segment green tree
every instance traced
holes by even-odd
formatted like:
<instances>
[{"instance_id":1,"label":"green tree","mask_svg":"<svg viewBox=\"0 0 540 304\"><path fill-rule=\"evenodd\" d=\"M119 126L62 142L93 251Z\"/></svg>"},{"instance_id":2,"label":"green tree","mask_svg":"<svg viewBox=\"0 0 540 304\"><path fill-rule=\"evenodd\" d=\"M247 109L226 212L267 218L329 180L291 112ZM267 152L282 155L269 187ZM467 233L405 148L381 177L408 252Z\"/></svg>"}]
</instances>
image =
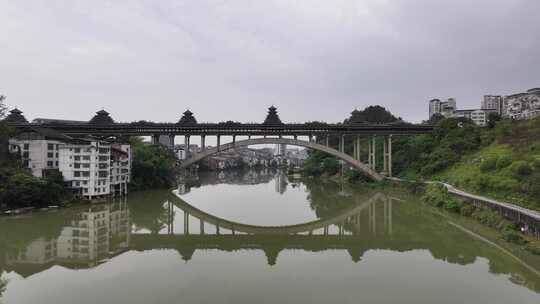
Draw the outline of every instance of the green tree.
<instances>
[{"instance_id":1,"label":"green tree","mask_svg":"<svg viewBox=\"0 0 540 304\"><path fill-rule=\"evenodd\" d=\"M165 187L169 187L174 183L176 172L175 170L177 161L176 157L170 149L160 145L153 145L143 142L141 138L137 137L130 138L130 143L132 146L133 155L132 170L132 177L131 186L135 189L143 189Z\"/></svg>"}]
</instances>

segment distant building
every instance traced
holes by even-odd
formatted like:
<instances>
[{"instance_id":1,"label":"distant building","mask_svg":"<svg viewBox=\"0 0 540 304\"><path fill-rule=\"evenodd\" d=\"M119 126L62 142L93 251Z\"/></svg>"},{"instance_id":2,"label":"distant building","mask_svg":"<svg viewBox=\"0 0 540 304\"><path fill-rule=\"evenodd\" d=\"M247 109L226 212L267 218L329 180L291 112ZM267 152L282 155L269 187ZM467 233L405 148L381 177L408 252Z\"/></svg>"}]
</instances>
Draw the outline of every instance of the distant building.
<instances>
[{"instance_id":1,"label":"distant building","mask_svg":"<svg viewBox=\"0 0 540 304\"><path fill-rule=\"evenodd\" d=\"M540 116L540 88L529 89L526 93L521 93L505 96L503 103L502 110L502 116L506 118L516 119L518 120L525 119L529 119L535 117Z\"/></svg>"},{"instance_id":2,"label":"distant building","mask_svg":"<svg viewBox=\"0 0 540 304\"><path fill-rule=\"evenodd\" d=\"M457 110L456 101L454 98L448 98L448 100L446 101L442 101L439 99L433 99L429 101L429 118L433 117L433 115L438 114L440 114L446 117L450 117L453 113L453 112Z\"/></svg>"},{"instance_id":3,"label":"distant building","mask_svg":"<svg viewBox=\"0 0 540 304\"><path fill-rule=\"evenodd\" d=\"M498 95L484 95L484 97L482 101L481 108L483 110L488 110L493 111L501 116L502 112L503 104L503 100L502 96Z\"/></svg>"}]
</instances>

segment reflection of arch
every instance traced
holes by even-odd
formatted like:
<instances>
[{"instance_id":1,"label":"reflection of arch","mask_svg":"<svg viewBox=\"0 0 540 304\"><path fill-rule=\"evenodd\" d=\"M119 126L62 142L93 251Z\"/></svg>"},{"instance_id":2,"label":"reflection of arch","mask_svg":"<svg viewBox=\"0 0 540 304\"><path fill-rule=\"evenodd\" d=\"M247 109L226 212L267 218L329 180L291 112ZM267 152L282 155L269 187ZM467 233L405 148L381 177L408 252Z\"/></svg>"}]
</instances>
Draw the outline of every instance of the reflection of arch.
<instances>
[{"instance_id":1,"label":"reflection of arch","mask_svg":"<svg viewBox=\"0 0 540 304\"><path fill-rule=\"evenodd\" d=\"M249 139L226 144L216 147L208 149L200 153L194 155L190 158L181 163L180 168L186 168L195 163L209 156L220 152L238 147L263 144L284 144L304 147L325 152L342 160L353 166L364 173L373 180L379 181L383 180L383 176L378 173L363 163L344 153L330 147L312 142L286 138L259 138L255 139Z\"/></svg>"},{"instance_id":2,"label":"reflection of arch","mask_svg":"<svg viewBox=\"0 0 540 304\"><path fill-rule=\"evenodd\" d=\"M339 214L331 218L323 219L295 225L277 226L261 226L238 223L217 217L207 213L187 203L177 196L177 191L173 191L174 196L177 198L173 200L174 204L185 212L185 213L195 217L207 223L223 228L238 232L250 234L294 234L313 231L334 224L343 222L348 218L359 213L364 209L368 207L377 201L386 198L382 193L377 193L367 200L363 202L342 210Z\"/></svg>"}]
</instances>

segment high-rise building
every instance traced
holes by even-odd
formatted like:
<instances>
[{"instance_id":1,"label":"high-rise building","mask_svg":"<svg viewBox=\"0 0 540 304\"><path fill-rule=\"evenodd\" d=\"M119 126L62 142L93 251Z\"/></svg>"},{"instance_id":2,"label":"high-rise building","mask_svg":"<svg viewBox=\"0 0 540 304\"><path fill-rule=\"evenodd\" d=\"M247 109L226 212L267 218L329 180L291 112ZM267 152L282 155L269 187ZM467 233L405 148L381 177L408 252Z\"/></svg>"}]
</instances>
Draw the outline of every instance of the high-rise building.
<instances>
[{"instance_id":1,"label":"high-rise building","mask_svg":"<svg viewBox=\"0 0 540 304\"><path fill-rule=\"evenodd\" d=\"M502 112L503 100L502 96L498 95L484 95L484 97L481 104L481 109L484 110L492 110L496 112L497 114L501 115Z\"/></svg>"},{"instance_id":2,"label":"high-rise building","mask_svg":"<svg viewBox=\"0 0 540 304\"><path fill-rule=\"evenodd\" d=\"M429 118L433 117L433 115L438 114L440 114L446 117L449 117L457 110L456 101L454 98L448 98L448 100L446 101L442 101L439 99L433 99L429 101Z\"/></svg>"},{"instance_id":3,"label":"high-rise building","mask_svg":"<svg viewBox=\"0 0 540 304\"><path fill-rule=\"evenodd\" d=\"M529 89L526 93L521 93L505 96L504 99L502 109L502 116L507 118L516 119L527 119L535 117L540 115L540 88Z\"/></svg>"}]
</instances>

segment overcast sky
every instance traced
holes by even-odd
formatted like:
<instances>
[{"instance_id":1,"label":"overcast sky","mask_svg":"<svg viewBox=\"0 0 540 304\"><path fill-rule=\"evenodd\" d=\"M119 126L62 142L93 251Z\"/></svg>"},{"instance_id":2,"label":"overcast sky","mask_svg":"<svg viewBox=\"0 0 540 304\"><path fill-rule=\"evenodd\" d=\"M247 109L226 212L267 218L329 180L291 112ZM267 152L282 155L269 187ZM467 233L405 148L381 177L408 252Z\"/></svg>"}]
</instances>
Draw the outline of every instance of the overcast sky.
<instances>
[{"instance_id":1,"label":"overcast sky","mask_svg":"<svg viewBox=\"0 0 540 304\"><path fill-rule=\"evenodd\" d=\"M263 122L267 107L274 104L285 122L320 120L331 122L343 121L353 109L379 103L410 122L427 118L427 101L432 98L456 97L459 108L478 108L483 94L509 94L540 86L540 0L290 0L238 1L215 0L53 1L0 0L0 94L6 95L8 105L19 107L30 120L39 117L89 120L98 109L105 108L118 121L150 120L161 121L177 121L185 109L192 109L198 120L214 122L227 120Z\"/></svg>"}]
</instances>

